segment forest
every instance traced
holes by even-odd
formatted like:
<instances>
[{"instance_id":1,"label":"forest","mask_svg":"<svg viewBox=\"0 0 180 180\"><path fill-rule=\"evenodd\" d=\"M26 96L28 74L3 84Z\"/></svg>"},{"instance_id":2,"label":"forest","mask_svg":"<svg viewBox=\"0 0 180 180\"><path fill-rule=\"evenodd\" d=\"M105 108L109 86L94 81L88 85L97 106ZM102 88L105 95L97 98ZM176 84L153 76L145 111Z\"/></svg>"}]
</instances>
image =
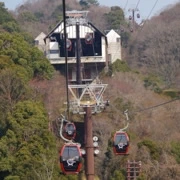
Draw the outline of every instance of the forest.
<instances>
[{"instance_id":1,"label":"forest","mask_svg":"<svg viewBox=\"0 0 180 180\"><path fill-rule=\"evenodd\" d=\"M103 96L110 101L110 105L101 113L92 116L93 126L93 132L99 139L99 146L100 154L95 157L95 180L126 180L126 167L127 161L141 161L142 169L138 180L176 180L180 179L180 108L180 17L180 3L164 10L158 15L144 21L142 25L135 23L131 32L132 25L121 7L116 6L110 7L101 6L97 0L66 0L67 10L89 10L88 19L103 32L112 29L118 30L121 36L122 44L122 58L111 64L108 72L102 72L99 77L103 83L109 84ZM59 135L59 117L65 112L66 92L66 78L51 65L42 52L34 46L34 38L42 32L47 33L63 18L63 7L61 1L53 0L34 0L25 2L13 11L7 9L4 3L0 2L0 109L0 180L74 180L85 179L84 167L79 175L63 175L59 166L59 151L64 142ZM112 147L112 137L114 133L125 126L127 120L123 112L128 109L129 125L127 132L130 137L130 147L128 156L120 156L114 155ZM71 118L76 122L83 122L83 116L71 114Z\"/></svg>"}]
</instances>

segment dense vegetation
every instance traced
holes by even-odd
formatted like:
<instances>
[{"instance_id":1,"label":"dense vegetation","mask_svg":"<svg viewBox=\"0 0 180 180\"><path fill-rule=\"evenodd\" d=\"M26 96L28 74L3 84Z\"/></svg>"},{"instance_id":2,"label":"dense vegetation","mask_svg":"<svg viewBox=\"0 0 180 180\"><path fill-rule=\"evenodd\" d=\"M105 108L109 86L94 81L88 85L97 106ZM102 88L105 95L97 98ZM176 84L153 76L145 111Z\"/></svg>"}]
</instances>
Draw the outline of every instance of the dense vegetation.
<instances>
[{"instance_id":1,"label":"dense vegetation","mask_svg":"<svg viewBox=\"0 0 180 180\"><path fill-rule=\"evenodd\" d=\"M109 99L111 103L104 113L96 114L93 118L94 134L99 137L100 150L101 152L99 156L95 158L95 162L97 179L108 180L121 180L125 179L126 173L126 163L128 159L142 162L142 175L137 179L142 180L161 180L180 179L180 153L179 110L180 104L179 99L180 77L179 71L180 67L180 59L179 55L180 37L179 21L180 17L180 4L163 12L158 16L146 22L143 28L137 25L133 35L129 31L129 23L124 16L123 10L119 7L101 7L97 0L77 1L67 0L67 10L89 10L89 18L100 30L118 29L120 23L125 30L121 33L122 38L123 52L123 61L119 60L111 65L107 74L102 73L101 77L104 82L109 85L105 93L105 98ZM58 179L67 180L72 180L83 179L83 172L79 176L65 176L61 174L58 165L58 154L59 148L63 143L59 137L59 125L58 118L64 110L64 102L66 101L65 82L64 77L57 72L55 73L53 68L49 62L39 50L33 46L33 38L43 30L47 33L58 21L62 20L62 4L54 0L27 1L10 14L2 2L0 5L0 116L0 179L9 180L54 180ZM115 156L112 152L112 137L113 133L123 127L126 122L123 113L127 108L129 112L130 125L128 131L131 141L130 155L123 157ZM76 121L83 121L83 116L71 116Z\"/></svg>"}]
</instances>

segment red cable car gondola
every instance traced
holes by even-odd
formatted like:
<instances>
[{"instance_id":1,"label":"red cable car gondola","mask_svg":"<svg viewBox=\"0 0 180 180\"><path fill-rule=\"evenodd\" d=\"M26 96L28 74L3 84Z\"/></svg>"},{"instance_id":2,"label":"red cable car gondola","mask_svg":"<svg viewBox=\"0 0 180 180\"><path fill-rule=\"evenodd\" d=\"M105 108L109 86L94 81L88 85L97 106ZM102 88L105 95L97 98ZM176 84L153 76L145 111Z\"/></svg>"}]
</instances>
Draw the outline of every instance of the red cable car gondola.
<instances>
[{"instance_id":1,"label":"red cable car gondola","mask_svg":"<svg viewBox=\"0 0 180 180\"><path fill-rule=\"evenodd\" d=\"M74 139L76 135L76 128L74 123L70 122L66 123L66 124L64 128L64 136L68 139Z\"/></svg>"},{"instance_id":2,"label":"red cable car gondola","mask_svg":"<svg viewBox=\"0 0 180 180\"><path fill-rule=\"evenodd\" d=\"M85 43L88 44L92 44L93 40L93 36L92 33L87 33L85 37Z\"/></svg>"},{"instance_id":3,"label":"red cable car gondola","mask_svg":"<svg viewBox=\"0 0 180 180\"><path fill-rule=\"evenodd\" d=\"M68 51L71 51L72 47L72 43L70 39L67 39L66 42L66 47Z\"/></svg>"},{"instance_id":4,"label":"red cable car gondola","mask_svg":"<svg viewBox=\"0 0 180 180\"><path fill-rule=\"evenodd\" d=\"M129 137L127 133L122 131L123 132L116 132L114 136L113 143L113 149L115 154L118 155L126 155L128 154L129 144Z\"/></svg>"},{"instance_id":5,"label":"red cable car gondola","mask_svg":"<svg viewBox=\"0 0 180 180\"><path fill-rule=\"evenodd\" d=\"M82 156L79 145L78 145L74 143L68 144L70 143L66 144L62 147L62 148L60 152L60 165L61 169L64 174L78 174L80 172L82 165Z\"/></svg>"}]
</instances>

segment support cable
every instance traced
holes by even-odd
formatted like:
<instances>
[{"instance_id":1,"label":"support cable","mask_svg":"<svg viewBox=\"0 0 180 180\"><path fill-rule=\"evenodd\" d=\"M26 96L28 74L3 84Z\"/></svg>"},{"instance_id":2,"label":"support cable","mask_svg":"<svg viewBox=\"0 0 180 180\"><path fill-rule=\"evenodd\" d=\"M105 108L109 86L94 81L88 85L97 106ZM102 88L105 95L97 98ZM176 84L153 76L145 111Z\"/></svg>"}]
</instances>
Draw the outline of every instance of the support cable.
<instances>
[{"instance_id":1,"label":"support cable","mask_svg":"<svg viewBox=\"0 0 180 180\"><path fill-rule=\"evenodd\" d=\"M156 0L155 3L152 8L149 14L144 22L144 23L141 28L138 32L135 38L134 43L137 39L137 38L143 29L145 25L147 22L147 21L151 15L158 2L158 0Z\"/></svg>"},{"instance_id":2,"label":"support cable","mask_svg":"<svg viewBox=\"0 0 180 180\"><path fill-rule=\"evenodd\" d=\"M128 0L127 0L125 5L123 9L125 11L126 8L128 4Z\"/></svg>"},{"instance_id":3,"label":"support cable","mask_svg":"<svg viewBox=\"0 0 180 180\"><path fill-rule=\"evenodd\" d=\"M138 0L137 4L135 9L137 9L139 5L140 1L141 0Z\"/></svg>"},{"instance_id":4,"label":"support cable","mask_svg":"<svg viewBox=\"0 0 180 180\"><path fill-rule=\"evenodd\" d=\"M94 45L94 40L92 40L93 55L95 56L96 55ZM98 72L97 63L95 61L96 73L96 77L98 77Z\"/></svg>"},{"instance_id":5,"label":"support cable","mask_svg":"<svg viewBox=\"0 0 180 180\"><path fill-rule=\"evenodd\" d=\"M172 103L178 100L180 100L180 97L177 98L169 101L167 101L163 103L162 103L152 106L142 109L136 111L132 111L128 113L131 114L132 114L145 111L157 108L165 105L168 104ZM115 109L115 105L114 107L111 103L111 107L112 105ZM104 113L106 113L105 111Z\"/></svg>"},{"instance_id":6,"label":"support cable","mask_svg":"<svg viewBox=\"0 0 180 180\"><path fill-rule=\"evenodd\" d=\"M149 107L139 110L131 112L132 113L142 112L148 110L160 107L161 106L163 106L167 104L171 103L175 101L180 100L180 98L177 98L172 100L159 104Z\"/></svg>"},{"instance_id":7,"label":"support cable","mask_svg":"<svg viewBox=\"0 0 180 180\"><path fill-rule=\"evenodd\" d=\"M66 9L65 0L63 0L63 14L64 28L64 45L65 59L65 65L66 79L66 89L67 103L67 117L69 117L69 100L68 85L68 62L67 55L68 57L67 53L67 49L66 45L67 47L67 41L66 43L67 38L66 25Z\"/></svg>"}]
</instances>

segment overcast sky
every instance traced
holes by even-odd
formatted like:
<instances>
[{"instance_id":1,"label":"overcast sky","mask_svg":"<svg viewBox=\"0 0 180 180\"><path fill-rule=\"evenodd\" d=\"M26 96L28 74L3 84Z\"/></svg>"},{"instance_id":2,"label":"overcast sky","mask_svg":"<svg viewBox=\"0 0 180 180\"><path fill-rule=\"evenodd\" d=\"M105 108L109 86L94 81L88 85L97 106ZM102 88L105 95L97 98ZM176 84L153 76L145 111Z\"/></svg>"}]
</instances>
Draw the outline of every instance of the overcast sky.
<instances>
[{"instance_id":1,"label":"overcast sky","mask_svg":"<svg viewBox=\"0 0 180 180\"><path fill-rule=\"evenodd\" d=\"M138 8L142 19L146 19L147 17L151 17L155 15L160 13L162 10L175 4L178 2L180 2L180 0L99 0L97 1L101 4L99 5L112 6L119 6L123 9L125 9L125 12L127 16L129 13L128 11L129 9ZM26 1L27 0L0 0L0 2L4 2L6 7L11 10L13 10L19 5ZM63 0L58 0L61 1Z\"/></svg>"}]
</instances>

